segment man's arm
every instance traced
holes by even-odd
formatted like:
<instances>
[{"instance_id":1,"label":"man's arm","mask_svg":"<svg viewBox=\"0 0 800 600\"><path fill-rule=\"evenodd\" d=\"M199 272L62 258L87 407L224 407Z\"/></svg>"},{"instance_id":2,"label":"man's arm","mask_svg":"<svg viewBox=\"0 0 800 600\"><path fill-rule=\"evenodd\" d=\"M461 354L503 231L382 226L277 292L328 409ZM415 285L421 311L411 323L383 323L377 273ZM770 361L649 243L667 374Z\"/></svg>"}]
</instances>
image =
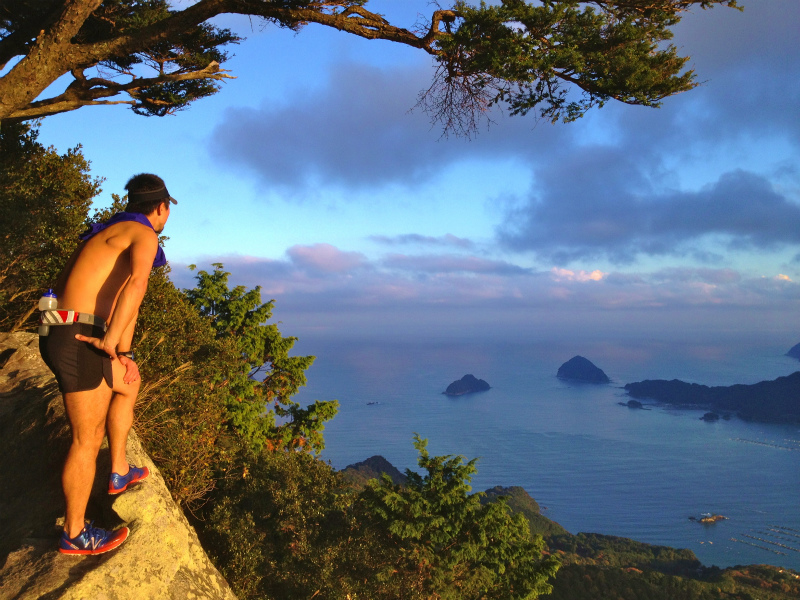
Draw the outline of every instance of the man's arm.
<instances>
[{"instance_id":1,"label":"man's arm","mask_svg":"<svg viewBox=\"0 0 800 600\"><path fill-rule=\"evenodd\" d=\"M110 355L112 359L116 359L116 351L124 335L128 332L131 338L127 340L128 345L132 337L138 311L147 289L148 282L154 259L156 255L158 243L157 234L148 228L137 232L130 246L131 276L123 287L118 298L105 335L103 339L103 350Z\"/></svg>"},{"instance_id":2,"label":"man's arm","mask_svg":"<svg viewBox=\"0 0 800 600\"><path fill-rule=\"evenodd\" d=\"M138 317L138 309L137 312L123 333L116 348L117 353L131 351L132 347L132 343L135 327ZM126 368L126 372L123 378L124 383L131 383L135 381L139 378L139 373L138 366L135 361L127 357L117 354L121 364Z\"/></svg>"},{"instance_id":3,"label":"man's arm","mask_svg":"<svg viewBox=\"0 0 800 600\"><path fill-rule=\"evenodd\" d=\"M122 334L116 348L116 352L126 352L131 350L132 343L135 327L138 317L138 308L130 322Z\"/></svg>"}]
</instances>

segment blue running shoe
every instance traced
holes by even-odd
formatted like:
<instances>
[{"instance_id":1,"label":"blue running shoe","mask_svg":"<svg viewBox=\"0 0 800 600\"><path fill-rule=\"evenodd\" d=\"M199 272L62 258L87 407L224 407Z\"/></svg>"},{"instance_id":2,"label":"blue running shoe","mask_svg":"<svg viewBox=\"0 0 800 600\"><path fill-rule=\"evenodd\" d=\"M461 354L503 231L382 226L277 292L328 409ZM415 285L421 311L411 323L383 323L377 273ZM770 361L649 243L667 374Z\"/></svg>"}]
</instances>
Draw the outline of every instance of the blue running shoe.
<instances>
[{"instance_id":1,"label":"blue running shoe","mask_svg":"<svg viewBox=\"0 0 800 600\"><path fill-rule=\"evenodd\" d=\"M62 534L59 547L59 553L74 555L93 555L105 553L118 547L126 540L129 534L128 526L114 531L108 531L100 528L94 527L92 522L88 522L80 533L75 538L69 538L65 530Z\"/></svg>"},{"instance_id":2,"label":"blue running shoe","mask_svg":"<svg viewBox=\"0 0 800 600\"><path fill-rule=\"evenodd\" d=\"M108 494L115 495L124 492L128 487L145 479L149 476L149 469L146 467L139 468L129 464L129 471L126 475L122 476L116 473L111 473L109 480Z\"/></svg>"}]
</instances>

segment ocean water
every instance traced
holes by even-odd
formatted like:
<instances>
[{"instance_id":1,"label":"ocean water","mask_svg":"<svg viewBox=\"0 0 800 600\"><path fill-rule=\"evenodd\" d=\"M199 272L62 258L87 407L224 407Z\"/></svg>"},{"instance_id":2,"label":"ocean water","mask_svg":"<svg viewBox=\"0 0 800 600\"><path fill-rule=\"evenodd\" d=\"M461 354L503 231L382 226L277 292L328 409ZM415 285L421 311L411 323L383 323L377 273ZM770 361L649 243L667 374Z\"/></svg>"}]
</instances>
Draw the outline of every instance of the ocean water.
<instances>
[{"instance_id":1,"label":"ocean water","mask_svg":"<svg viewBox=\"0 0 800 600\"><path fill-rule=\"evenodd\" d=\"M733 344L662 344L650 342L576 344L572 343L509 343L487 342L440 343L302 339L296 352L318 356L308 373L309 384L295 398L302 403L338 399L341 411L325 429L326 449L321 456L338 469L380 453L399 469L417 468L412 439L415 432L427 439L430 453L480 458L471 484L476 492L498 485L524 487L541 505L544 514L573 533L592 532L621 536L648 543L691 549L704 564L721 566L764 563L800 570L800 426L746 423L735 418L711 423L701 421L702 411L646 406L647 410L633 410L619 404L627 401L622 385L644 379L678 379L711 385L758 382L800 371L800 362L781 355L789 349L765 344L737 352ZM576 354L587 357L613 379L610 385L569 384L555 378L558 366ZM441 395L449 383L469 373L490 382L490 391L454 398ZM716 513L729 518L708 527L692 521L687 517Z\"/></svg>"}]
</instances>

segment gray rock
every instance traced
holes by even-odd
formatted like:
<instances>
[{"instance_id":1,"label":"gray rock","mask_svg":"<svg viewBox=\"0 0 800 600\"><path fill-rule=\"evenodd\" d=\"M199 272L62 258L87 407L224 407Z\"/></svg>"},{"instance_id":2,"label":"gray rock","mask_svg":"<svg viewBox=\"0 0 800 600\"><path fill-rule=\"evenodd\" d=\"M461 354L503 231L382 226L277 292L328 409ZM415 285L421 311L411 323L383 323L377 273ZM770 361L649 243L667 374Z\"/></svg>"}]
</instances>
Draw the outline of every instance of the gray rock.
<instances>
[{"instance_id":1,"label":"gray rock","mask_svg":"<svg viewBox=\"0 0 800 600\"><path fill-rule=\"evenodd\" d=\"M145 482L114 498L106 494L109 463L107 446L102 450L98 462L97 476L87 512L87 518L96 518L99 525L110 527L125 524L131 528L130 538L116 550L99 556L76 557L59 554L57 548L64 508L60 484L60 469L71 440L62 401L53 377L39 356L37 335L23 333L1 333L0 338L0 565L0 599L31 600L37 598L111 600L172 599L236 600L230 587L205 554L195 532L171 497L158 470L144 451L134 431L129 438L127 452L130 463L149 467L151 475Z\"/></svg>"},{"instance_id":2,"label":"gray rock","mask_svg":"<svg viewBox=\"0 0 800 600\"><path fill-rule=\"evenodd\" d=\"M467 374L460 379L451 383L443 394L451 396L456 396L481 391L485 391L490 389L490 385L484 380L476 378L471 374Z\"/></svg>"},{"instance_id":3,"label":"gray rock","mask_svg":"<svg viewBox=\"0 0 800 600\"><path fill-rule=\"evenodd\" d=\"M557 378L593 383L607 383L611 381L604 372L587 359L581 356L575 356L560 366L557 373Z\"/></svg>"}]
</instances>

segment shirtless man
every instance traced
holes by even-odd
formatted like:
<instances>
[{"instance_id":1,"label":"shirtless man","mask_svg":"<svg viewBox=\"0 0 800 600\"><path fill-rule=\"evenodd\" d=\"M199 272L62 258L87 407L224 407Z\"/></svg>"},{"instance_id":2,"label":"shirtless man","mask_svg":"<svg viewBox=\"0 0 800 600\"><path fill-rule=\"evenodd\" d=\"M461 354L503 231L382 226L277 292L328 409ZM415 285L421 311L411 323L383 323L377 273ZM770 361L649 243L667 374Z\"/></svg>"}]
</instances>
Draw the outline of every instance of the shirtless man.
<instances>
[{"instance_id":1,"label":"shirtless man","mask_svg":"<svg viewBox=\"0 0 800 600\"><path fill-rule=\"evenodd\" d=\"M72 431L72 441L63 470L62 482L66 503L66 519L59 549L64 554L97 554L117 548L128 536L128 527L108 532L85 522L85 513L95 475L96 461L103 438L107 432L111 459L110 494L120 493L148 476L149 470L128 465L126 454L127 437L133 421L133 409L141 381L131 347L138 311L146 291L151 268L167 263L157 240L170 215L171 198L162 179L152 174L139 174L130 179L125 188L128 192L128 205L125 212L117 214L105 223L97 224L79 237L83 240L69 260L54 289L58 299L58 311L43 311L41 321L50 325L48 335L40 337L40 350L43 358L56 376Z\"/></svg>"}]
</instances>

